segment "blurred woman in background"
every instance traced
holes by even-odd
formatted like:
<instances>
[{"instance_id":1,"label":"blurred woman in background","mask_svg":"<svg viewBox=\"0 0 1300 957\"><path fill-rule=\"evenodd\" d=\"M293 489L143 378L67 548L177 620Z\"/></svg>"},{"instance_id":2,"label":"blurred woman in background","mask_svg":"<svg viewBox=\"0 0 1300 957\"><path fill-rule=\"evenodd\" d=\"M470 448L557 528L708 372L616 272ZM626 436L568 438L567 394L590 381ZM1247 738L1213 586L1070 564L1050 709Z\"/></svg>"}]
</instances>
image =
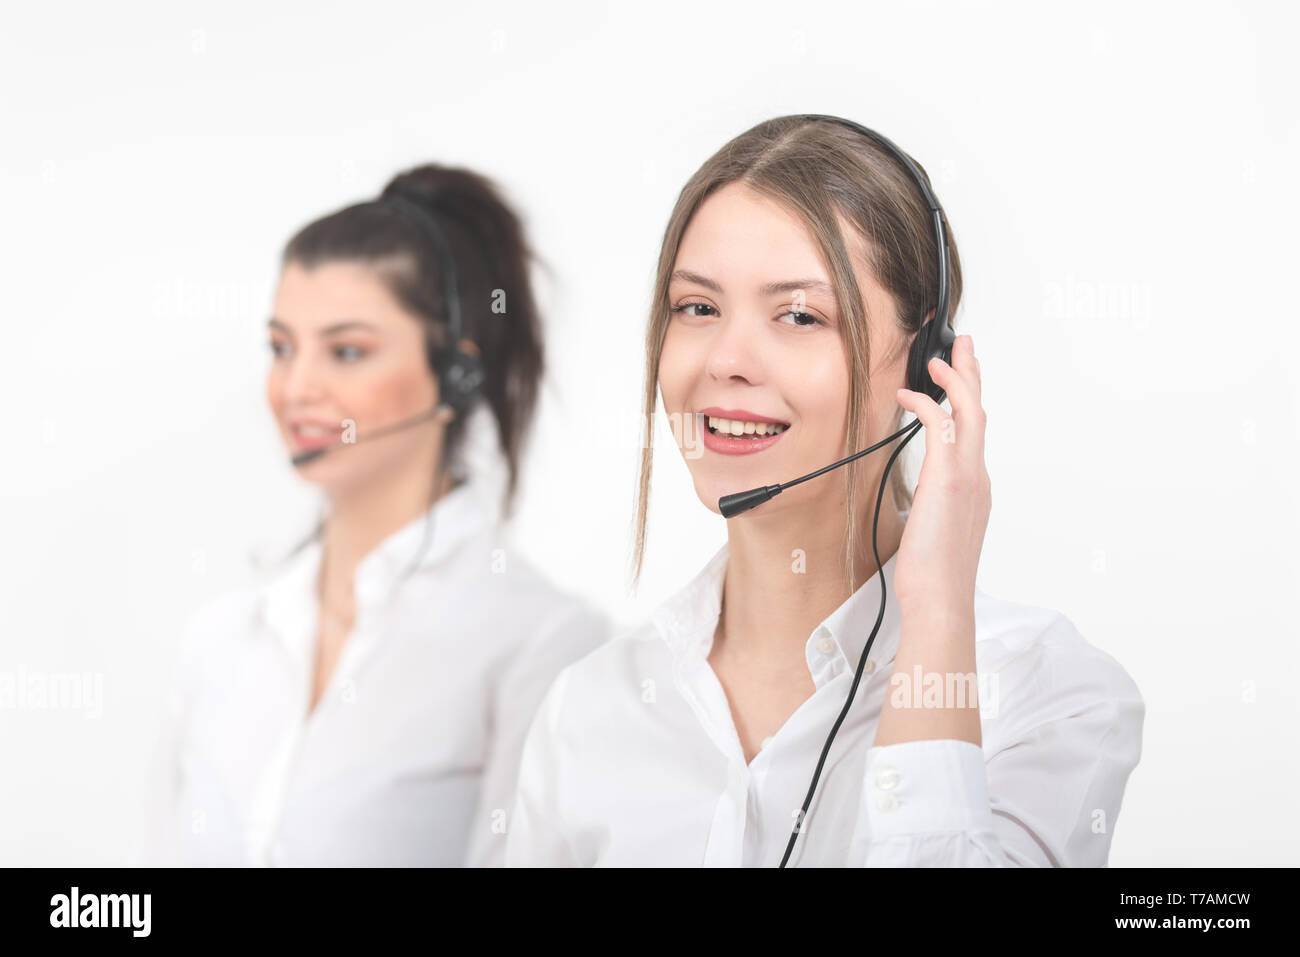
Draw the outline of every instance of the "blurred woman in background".
<instances>
[{"instance_id":1,"label":"blurred woman in background","mask_svg":"<svg viewBox=\"0 0 1300 957\"><path fill-rule=\"evenodd\" d=\"M531 259L519 220L489 181L470 171L427 165L397 175L376 200L348 207L305 226L286 246L269 329L268 404L298 474L324 493L322 522L272 580L214 600L192 617L183 639L157 770L157 800L142 853L147 863L222 865L481 865L501 863L522 738L546 688L560 669L603 641L606 617L556 588L500 540L502 521L510 515L544 364L542 330L527 272ZM507 475L500 516L464 463L467 427L476 409L491 417Z\"/></svg>"}]
</instances>

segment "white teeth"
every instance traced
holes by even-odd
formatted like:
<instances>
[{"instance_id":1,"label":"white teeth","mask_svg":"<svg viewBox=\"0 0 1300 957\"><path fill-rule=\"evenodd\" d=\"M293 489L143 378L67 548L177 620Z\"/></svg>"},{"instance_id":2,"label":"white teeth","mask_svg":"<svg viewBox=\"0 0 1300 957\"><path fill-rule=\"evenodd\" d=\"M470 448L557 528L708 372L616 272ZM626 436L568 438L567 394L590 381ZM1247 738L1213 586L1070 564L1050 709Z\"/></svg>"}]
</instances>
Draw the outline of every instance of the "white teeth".
<instances>
[{"instance_id":1,"label":"white teeth","mask_svg":"<svg viewBox=\"0 0 1300 957\"><path fill-rule=\"evenodd\" d=\"M760 436L778 434L789 426L775 423L737 421L715 416L707 416L707 423L710 428L720 434L736 436L747 435Z\"/></svg>"},{"instance_id":2,"label":"white teeth","mask_svg":"<svg viewBox=\"0 0 1300 957\"><path fill-rule=\"evenodd\" d=\"M308 425L304 424L296 427L298 434L311 437L318 437L332 434L333 431L317 425Z\"/></svg>"}]
</instances>

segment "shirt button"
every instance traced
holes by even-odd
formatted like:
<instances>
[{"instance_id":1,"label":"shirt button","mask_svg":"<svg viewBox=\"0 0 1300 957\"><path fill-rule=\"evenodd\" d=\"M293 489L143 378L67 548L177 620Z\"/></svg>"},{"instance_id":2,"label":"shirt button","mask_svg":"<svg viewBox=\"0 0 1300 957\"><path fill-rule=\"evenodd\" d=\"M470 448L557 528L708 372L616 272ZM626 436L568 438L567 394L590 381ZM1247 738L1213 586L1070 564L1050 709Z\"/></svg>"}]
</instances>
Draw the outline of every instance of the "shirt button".
<instances>
[{"instance_id":1,"label":"shirt button","mask_svg":"<svg viewBox=\"0 0 1300 957\"><path fill-rule=\"evenodd\" d=\"M898 805L897 798L892 794L885 793L878 796L878 806L881 811L887 813L894 811Z\"/></svg>"},{"instance_id":2,"label":"shirt button","mask_svg":"<svg viewBox=\"0 0 1300 957\"><path fill-rule=\"evenodd\" d=\"M873 673L875 669L875 663L873 659L868 658L864 667L864 674L869 675Z\"/></svg>"},{"instance_id":3,"label":"shirt button","mask_svg":"<svg viewBox=\"0 0 1300 957\"><path fill-rule=\"evenodd\" d=\"M835 649L835 643L830 637L823 637L817 644L818 651L823 655L830 656Z\"/></svg>"},{"instance_id":4,"label":"shirt button","mask_svg":"<svg viewBox=\"0 0 1300 957\"><path fill-rule=\"evenodd\" d=\"M892 790L899 782L900 776L897 770L893 768L887 768L879 771L876 781L877 788L884 790Z\"/></svg>"}]
</instances>

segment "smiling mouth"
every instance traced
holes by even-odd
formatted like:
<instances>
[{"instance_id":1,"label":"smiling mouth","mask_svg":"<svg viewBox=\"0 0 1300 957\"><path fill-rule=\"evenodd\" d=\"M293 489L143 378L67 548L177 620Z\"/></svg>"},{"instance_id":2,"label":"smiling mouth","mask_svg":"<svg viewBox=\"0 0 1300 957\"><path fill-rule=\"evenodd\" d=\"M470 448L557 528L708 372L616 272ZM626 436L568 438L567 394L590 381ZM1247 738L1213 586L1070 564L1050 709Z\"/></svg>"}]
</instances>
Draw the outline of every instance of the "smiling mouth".
<instances>
[{"instance_id":1,"label":"smiling mouth","mask_svg":"<svg viewBox=\"0 0 1300 957\"><path fill-rule=\"evenodd\" d=\"M714 416L704 416L706 427L711 434L724 438L741 439L757 439L779 434L790 428L788 423L772 423L735 420Z\"/></svg>"},{"instance_id":2,"label":"smiling mouth","mask_svg":"<svg viewBox=\"0 0 1300 957\"><path fill-rule=\"evenodd\" d=\"M331 444L339 438L342 430L337 427L326 427L313 424L295 424L289 426L288 431L292 441L300 448L308 449Z\"/></svg>"}]
</instances>

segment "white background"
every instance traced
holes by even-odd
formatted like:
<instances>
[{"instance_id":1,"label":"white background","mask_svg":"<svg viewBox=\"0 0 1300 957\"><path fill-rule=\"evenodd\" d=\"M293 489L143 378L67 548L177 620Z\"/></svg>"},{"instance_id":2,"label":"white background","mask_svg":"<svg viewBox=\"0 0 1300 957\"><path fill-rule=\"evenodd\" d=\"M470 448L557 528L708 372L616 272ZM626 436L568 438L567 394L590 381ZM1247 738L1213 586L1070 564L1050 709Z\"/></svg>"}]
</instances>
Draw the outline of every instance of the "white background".
<instances>
[{"instance_id":1,"label":"white background","mask_svg":"<svg viewBox=\"0 0 1300 957\"><path fill-rule=\"evenodd\" d=\"M262 400L267 315L280 246L305 221L373 195L396 170L427 161L464 164L495 177L518 206L555 277L542 281L552 365L514 537L558 584L583 593L630 627L702 565L724 539L724 524L697 501L680 458L659 432L647 574L637 594L628 591L644 323L659 240L676 195L691 173L726 140L765 118L792 112L840 113L887 133L928 168L955 230L967 284L957 328L973 333L984 374L994 506L978 585L998 597L1060 609L1132 673L1148 704L1143 750L1115 830L1111 864L1298 864L1296 549L1300 392L1294 352L1297 134L1296 16L1285 3L805 3L650 3L648 11L532 3L23 5L0 34L0 255L4 276L0 394L7 438L0 476L0 670L101 675L101 713L0 709L0 864L111 865L126 860L170 658L184 621L200 602L240 583L307 527L315 502L284 462Z\"/></svg>"}]
</instances>

